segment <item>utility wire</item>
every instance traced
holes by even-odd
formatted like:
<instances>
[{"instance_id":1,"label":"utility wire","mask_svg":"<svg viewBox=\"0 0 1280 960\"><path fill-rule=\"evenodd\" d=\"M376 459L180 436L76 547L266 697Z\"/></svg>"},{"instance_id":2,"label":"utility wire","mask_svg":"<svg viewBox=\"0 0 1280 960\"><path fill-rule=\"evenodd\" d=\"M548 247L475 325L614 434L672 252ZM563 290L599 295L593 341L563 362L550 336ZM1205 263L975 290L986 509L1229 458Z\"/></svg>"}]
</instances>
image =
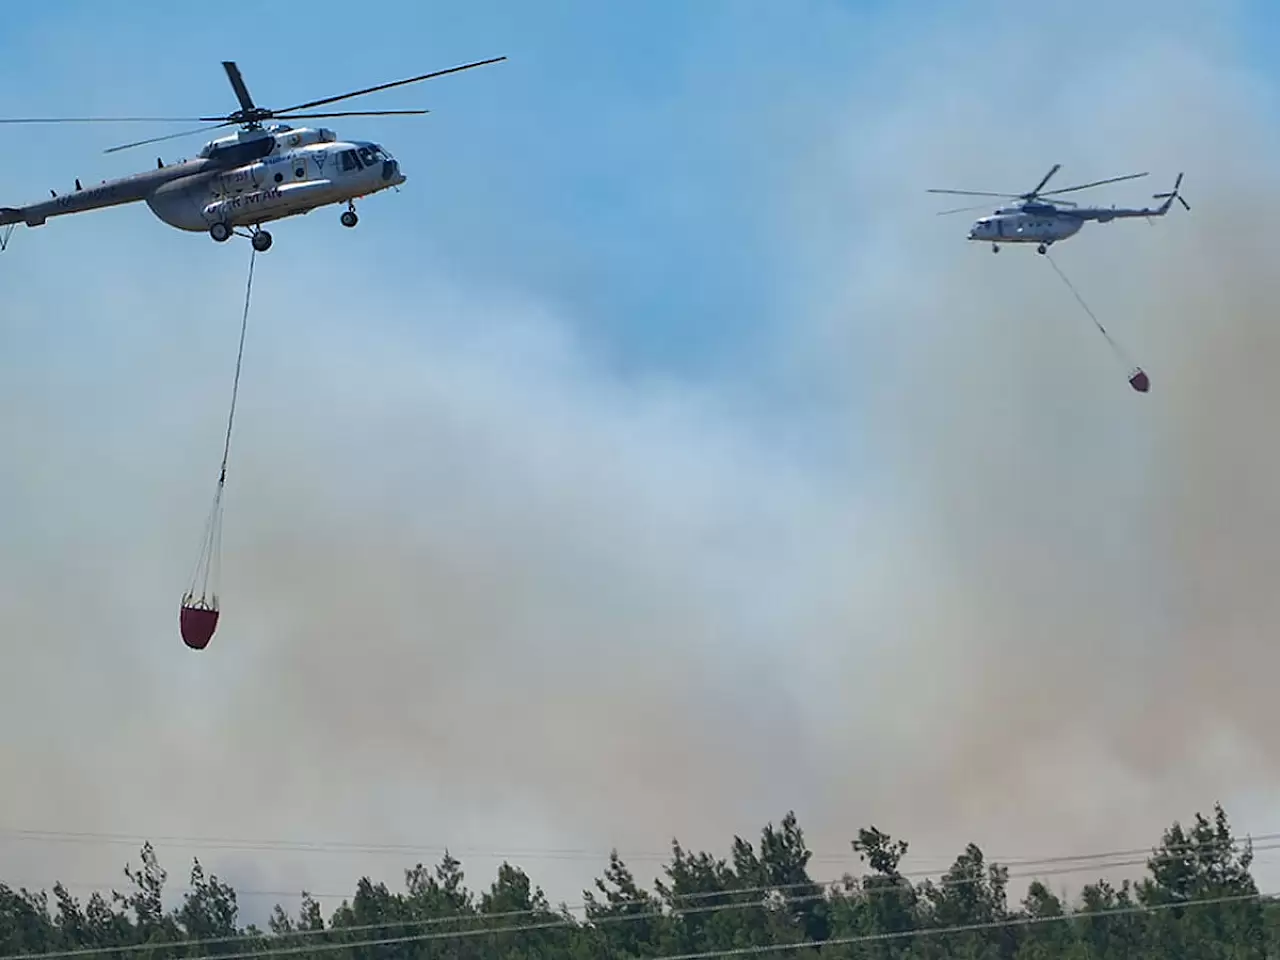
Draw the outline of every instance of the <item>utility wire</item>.
<instances>
[{"instance_id":1,"label":"utility wire","mask_svg":"<svg viewBox=\"0 0 1280 960\"><path fill-rule=\"evenodd\" d=\"M383 855L424 854L514 860L596 859L608 860L611 852L566 848L496 850L475 848L458 848L442 845L351 842L346 841L272 840L171 835L151 836L115 833L59 831L16 828L0 828L0 838L38 842L74 843L119 845L166 844L194 849L228 849L238 851L273 851L307 853L333 853ZM987 859L1011 865L1138 855L1150 851L1151 846L1076 855L1024 858L1007 858L991 856ZM635 862L671 859L672 851L663 852L645 851L618 851L620 860ZM1225 842L1232 844L1280 840L1280 831L1244 837L1234 837ZM813 853L809 862L850 862L853 854ZM1204 848L1206 844L1188 844L1187 849Z\"/></svg>"},{"instance_id":2,"label":"utility wire","mask_svg":"<svg viewBox=\"0 0 1280 960\"><path fill-rule=\"evenodd\" d=\"M1183 858L1184 854L1172 853L1148 854L1137 858L1115 859L1122 856L1145 853L1140 849L1069 857L1027 858L1010 862L992 858L985 860L984 867L1022 868L1040 866L1058 868L1009 873L1009 879L1033 879L1043 876L1054 876L1175 861ZM252 896L295 897L305 894L316 900L325 899L352 898L352 891L324 892L303 888L287 890L235 889L236 897ZM112 883L77 881L43 881L22 885L26 887L51 887L59 885L68 889L106 890L114 888ZM740 887L731 892L744 893L759 890L785 890L814 885L843 886L847 879L818 880L763 887ZM904 880L926 879L950 872L953 866L944 870L922 871L899 871L896 875ZM1174 846L1170 850L1215 850L1237 845L1232 842ZM671 895L677 899L722 896L720 891ZM1280 850L1280 843L1267 843L1251 847L1254 854ZM936 881L935 886L980 882L985 876L974 880ZM198 888L188 885L166 886L166 891L193 892ZM582 909L586 905L580 904L567 908L573 910ZM851 875L846 875L849 880L857 880Z\"/></svg>"},{"instance_id":3,"label":"utility wire","mask_svg":"<svg viewBox=\"0 0 1280 960\"><path fill-rule=\"evenodd\" d=\"M1170 845L1157 853L1148 848L1137 848L1087 854L1006 860L993 857L985 858L986 864L1010 868L1060 865L1067 868L1009 874L1011 879L1078 873L1086 871L1165 862L1181 859L1180 850L1186 853L1225 849L1239 845L1247 841L1232 840ZM234 889L237 897L250 896L294 897L306 894L315 899L351 898L352 892L321 892L302 887L289 890ZM113 883L56 880L29 882L22 887L46 887L61 886L68 889L104 890L113 888ZM846 879L840 878L758 888L735 888L737 892L751 892L756 889L782 890L814 884L843 885ZM897 876L905 880L931 878L951 871L954 865L943 870L920 870L898 871ZM1280 843L1253 844L1253 854L1280 849ZM170 885L165 890L187 893L198 889L189 885ZM706 893L678 894L678 898L722 895L714 891ZM1139 859L1115 859L1142 855ZM1261 835L1261 840L1273 835ZM569 909L581 909L581 905Z\"/></svg>"}]
</instances>

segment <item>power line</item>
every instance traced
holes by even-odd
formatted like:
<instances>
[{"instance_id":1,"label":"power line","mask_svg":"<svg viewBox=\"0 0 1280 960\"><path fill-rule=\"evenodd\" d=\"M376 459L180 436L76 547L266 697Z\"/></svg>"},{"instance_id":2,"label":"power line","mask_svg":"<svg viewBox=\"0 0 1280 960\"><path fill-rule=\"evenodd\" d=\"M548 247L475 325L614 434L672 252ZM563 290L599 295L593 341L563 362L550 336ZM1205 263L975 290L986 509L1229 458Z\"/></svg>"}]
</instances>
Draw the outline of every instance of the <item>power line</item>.
<instances>
[{"instance_id":1,"label":"power line","mask_svg":"<svg viewBox=\"0 0 1280 960\"><path fill-rule=\"evenodd\" d=\"M1137 858L1115 859L1136 853L1141 854L1142 850L1119 850L1071 857L1025 858L1010 863L993 859L985 860L984 866L1020 867L1058 866L1063 869L1038 870L1029 873L1015 872L1009 874L1009 879L1034 879L1041 876L1054 876L1130 866L1139 866L1179 859L1178 854L1154 854ZM314 899L350 898L353 891L323 892L301 887L289 890L234 889L237 897L298 897L305 893ZM78 881L44 881L21 886L48 888L59 885L67 889L108 890L115 888L113 883ZM900 871L897 875L905 880L925 879L949 872L945 870L923 871ZM838 880L819 880L759 889L780 890L811 885L836 885L844 883L843 878ZM1254 854L1280 849L1280 842L1253 846ZM188 885L167 885L166 890L184 893L193 892L198 888ZM1236 844L1202 844L1198 849L1218 849ZM677 895L681 897L718 896L719 892ZM963 884L977 880L948 881L942 880L935 884L945 886L952 882ZM1180 845L1169 849L1196 849L1193 845ZM735 888L735 892L750 892L758 888Z\"/></svg>"},{"instance_id":2,"label":"power line","mask_svg":"<svg viewBox=\"0 0 1280 960\"><path fill-rule=\"evenodd\" d=\"M0 828L0 836L22 841L119 845L168 844L195 849L228 849L238 851L266 851L387 855L394 854L421 854L465 856L490 859L554 860L563 859L608 859L611 852L566 848L496 850L475 848L460 848L444 845L334 841L276 840L168 835L147 837L140 835L104 832L43 830L19 828ZM1098 853L1027 858L988 858L1008 865L1096 859L1101 857L1138 855L1151 850L1151 846ZM617 851L621 860L634 862L670 859L672 850L663 852L647 851ZM810 862L849 862L854 854L811 853ZM1280 840L1280 831L1242 838L1231 838L1227 843Z\"/></svg>"},{"instance_id":3,"label":"power line","mask_svg":"<svg viewBox=\"0 0 1280 960\"><path fill-rule=\"evenodd\" d=\"M992 856L987 859L1009 866L1026 864L1068 862L1118 856L1135 856L1145 854L1153 854L1158 850L1165 853L1174 852L1194 852L1198 850L1224 849L1247 844L1255 844L1254 849L1273 849L1272 841L1280 840L1280 833L1266 833L1255 835L1235 836L1220 840L1216 839L1204 842L1190 841L1179 844L1161 845L1157 848L1145 847L1077 855L1061 855L1031 858L1023 860L1016 858L1003 858ZM1261 842L1267 845L1259 847L1255 845Z\"/></svg>"},{"instance_id":4,"label":"power line","mask_svg":"<svg viewBox=\"0 0 1280 960\"><path fill-rule=\"evenodd\" d=\"M544 910L533 909L488 914L480 913L293 931L276 934L239 934L177 941L170 945L176 949L200 946L261 940L265 937L279 939L327 936L393 928L416 928L454 923L476 923L546 914ZM800 889L825 888L819 893L787 897L789 903L796 904L821 900L843 888L854 878L845 877L833 880L820 880L671 895L669 899L680 902L778 892ZM674 915L690 915L765 907L762 901L739 901L700 907L684 907L596 918L592 924L623 923ZM1009 873L1006 879L1029 879L1101 869L1150 864L1152 857L1071 866L1059 863L1049 869L1024 873ZM20 960L25 957L66 958L115 954L139 949L135 944L4 956L0 960ZM935 889L957 888L989 881L990 877L985 871L981 876L941 879L933 883ZM451 931L440 936L475 935L523 930L518 926L507 928L484 928L466 931ZM664 902L659 897L613 901L609 907L644 906ZM861 895L882 895L903 892L903 888L894 886L875 886L860 888ZM562 907L567 912L585 912L589 904ZM573 926L574 920L566 919L553 922L552 927ZM1216 848L1229 846L1224 842L1202 845ZM1258 848L1263 850L1280 848L1278 843ZM548 928L545 923L526 928L532 930ZM1044 862L1052 864L1061 858L1046 858ZM240 955L219 955L224 960ZM984 862L983 867L988 869L995 864ZM1175 857L1155 857L1157 861ZM1176 849L1193 845L1177 845ZM1028 860L1022 866L1033 865ZM898 874L905 880L908 874Z\"/></svg>"},{"instance_id":5,"label":"power line","mask_svg":"<svg viewBox=\"0 0 1280 960\"><path fill-rule=\"evenodd\" d=\"M133 845L166 843L194 849L229 849L239 851L276 851L306 853L410 854L460 855L498 859L507 858L538 859L585 859L608 858L607 852L576 849L508 850L463 849L440 845L322 841L263 840L236 838L180 836L147 836L113 833L81 832L2 828L0 836L18 840L63 843ZM670 853L636 852L629 852L627 858L637 860L669 857Z\"/></svg>"},{"instance_id":6,"label":"power line","mask_svg":"<svg viewBox=\"0 0 1280 960\"><path fill-rule=\"evenodd\" d=\"M1074 913L1047 917L1016 917L978 923L808 941L654 957L649 960L711 960L715 958L749 955L780 950L814 948L926 936L934 936L1082 920L1092 921L1105 917L1159 912L1165 910L1226 903L1271 899L1275 896L1252 893L1184 900L1168 903ZM558 918L552 921L503 927L429 933L320 944L308 944L217 955L219 960L241 960L391 945L531 932L576 926L571 918ZM197 945L201 941L178 941L171 943L155 943L127 948L135 950L153 950L158 947L174 949ZM0 960L26 960L33 957L51 958L70 955L64 952L34 952L0 957ZM623 922L639 918L633 914L597 920Z\"/></svg>"},{"instance_id":7,"label":"power line","mask_svg":"<svg viewBox=\"0 0 1280 960\"><path fill-rule=\"evenodd\" d=\"M1080 865L1071 869L1028 874L1014 873L1011 878L1074 873L1089 870L1156 863L1177 859L1179 853L1224 849L1251 842L1253 854L1280 849L1280 843L1253 844L1254 838L1229 838L1222 841L1194 842L1164 846L1156 850L1149 848L1135 848L1076 855L1006 860L993 857L985 858L985 864L1012 867L1076 863ZM257 890L235 888L236 896L274 896L291 897L306 894L314 898L330 899L351 896L350 892L320 892L303 888L291 890ZM113 890L114 884L67 881L54 881L46 885L78 889ZM947 871L933 870L898 871L897 875L905 880L927 878L954 870L954 863ZM191 892L197 889L188 884L166 888L183 892ZM1148 853L1143 859L1115 861L1116 857L1125 857ZM1280 838L1280 834L1264 834L1255 839ZM811 881L830 884L843 881ZM753 888L737 888L740 892ZM767 889L785 889L777 886ZM709 896L719 895L713 891Z\"/></svg>"},{"instance_id":8,"label":"power line","mask_svg":"<svg viewBox=\"0 0 1280 960\"><path fill-rule=\"evenodd\" d=\"M1177 858L1180 853L1220 850L1251 843L1253 853L1280 849L1280 843L1266 842L1259 845L1257 841L1280 840L1280 832L1250 837L1166 845L1158 848L1131 848L1074 855L1063 855L1033 858L1027 857L1008 859L984 856L985 863L1007 868L1075 864L1077 868L1045 874L1080 872L1087 869L1101 869L1161 862ZM294 897L306 893L315 898L331 899L351 896L350 892L320 892L300 888L293 890L270 890L236 889L237 896L263 896ZM68 881L54 881L46 886L61 885L70 889L112 889L114 884ZM944 869L899 871L897 875L907 880L927 878L948 872L952 867ZM188 885L173 885L166 889L191 893L195 888ZM1100 862L1135 856L1143 859L1117 862ZM1040 874L1011 874L1015 878L1032 877ZM812 881L816 883L835 883L841 881ZM619 861L628 859L619 854Z\"/></svg>"}]
</instances>

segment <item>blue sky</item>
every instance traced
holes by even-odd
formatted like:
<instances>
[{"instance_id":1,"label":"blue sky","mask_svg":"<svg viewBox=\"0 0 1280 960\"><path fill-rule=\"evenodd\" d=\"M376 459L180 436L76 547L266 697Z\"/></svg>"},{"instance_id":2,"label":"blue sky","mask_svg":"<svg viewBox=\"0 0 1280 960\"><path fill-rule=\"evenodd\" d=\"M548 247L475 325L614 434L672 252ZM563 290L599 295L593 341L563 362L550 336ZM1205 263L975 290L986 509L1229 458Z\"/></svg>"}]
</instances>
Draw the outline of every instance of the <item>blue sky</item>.
<instances>
[{"instance_id":1,"label":"blue sky","mask_svg":"<svg viewBox=\"0 0 1280 960\"><path fill-rule=\"evenodd\" d=\"M31 732L0 747L0 779L15 771L38 788L0 799L0 828L449 844L457 850L519 851L553 896L573 900L604 861L538 858L549 847L662 854L671 836L719 848L795 807L830 876L848 867L848 836L868 821L911 838L920 866L940 865L971 839L1009 857L1133 847L1219 798L1238 797L1245 828L1270 831L1280 753L1264 716L1275 618L1271 519L1280 477L1266 418L1275 405L1269 179L1279 161L1269 6L1205 0L1057 6L799 2L339 4L233 9L85 1L8 10L0 42L0 114L219 114L234 104L219 61L237 59L258 102L277 106L503 53L509 62L363 100L369 108L429 107L425 119L341 121L339 132L385 143L410 177L402 193L368 199L352 232L329 210L281 223L259 269L229 483L222 627L202 656L181 648L174 621L217 468L248 248L170 230L141 206L52 220L0 253L0 421L7 528L0 552L0 721ZM1184 169L1192 215L1087 229L1057 256L1109 327L1153 375L1142 399L1044 262L964 243L964 218L939 218L925 187L1025 190L1055 161L1075 182L1147 168L1151 180L1098 193L1099 202L1141 202ZM7 205L195 153L202 138L105 156L140 127L2 128L0 196ZM212 866L248 889L346 889L358 869L396 880L397 863L220 852ZM29 884L69 878L85 888L117 877L121 847L6 841L0 855ZM469 861L485 883L496 856Z\"/></svg>"}]
</instances>

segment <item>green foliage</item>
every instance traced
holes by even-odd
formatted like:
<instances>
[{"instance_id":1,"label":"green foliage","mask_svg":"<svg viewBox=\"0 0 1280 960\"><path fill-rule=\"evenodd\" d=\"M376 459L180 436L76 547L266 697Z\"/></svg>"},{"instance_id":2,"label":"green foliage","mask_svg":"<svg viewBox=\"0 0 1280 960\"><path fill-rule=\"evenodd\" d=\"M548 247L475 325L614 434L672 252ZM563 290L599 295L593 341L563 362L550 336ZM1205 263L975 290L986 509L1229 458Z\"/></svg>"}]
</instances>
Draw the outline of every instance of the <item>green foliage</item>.
<instances>
[{"instance_id":1,"label":"green foliage","mask_svg":"<svg viewBox=\"0 0 1280 960\"><path fill-rule=\"evenodd\" d=\"M240 925L236 891L194 861L182 902L166 907L166 875L149 843L142 848L139 867L125 866L126 893L93 894L83 906L59 883L49 895L0 885L0 960L17 955L97 950L101 960L218 957L241 960L258 953L299 960L621 960L737 951L738 955L839 960L1265 960L1280 948L1280 906L1259 895L1251 873L1253 847L1232 837L1225 812L1216 806L1210 818L1197 814L1189 828L1174 822L1147 860L1145 877L1117 885L1102 879L1084 886L1074 904L1066 902L1023 864L1018 875L1029 882L1021 901L1010 904L1010 868L989 862L980 848L970 843L937 879L911 878L900 869L909 845L872 826L860 830L850 846L870 872L834 882L810 875L810 853L793 812L763 829L757 845L735 836L728 859L687 851L677 842L652 891L644 889L615 850L577 916L563 905L555 909L523 869L505 862L487 891L468 891L460 862L447 853L434 869L420 864L405 872L403 893L364 877L326 923L318 902L304 891L296 917L277 904L264 931ZM1054 864L1040 864L1046 874L1059 872Z\"/></svg>"}]
</instances>

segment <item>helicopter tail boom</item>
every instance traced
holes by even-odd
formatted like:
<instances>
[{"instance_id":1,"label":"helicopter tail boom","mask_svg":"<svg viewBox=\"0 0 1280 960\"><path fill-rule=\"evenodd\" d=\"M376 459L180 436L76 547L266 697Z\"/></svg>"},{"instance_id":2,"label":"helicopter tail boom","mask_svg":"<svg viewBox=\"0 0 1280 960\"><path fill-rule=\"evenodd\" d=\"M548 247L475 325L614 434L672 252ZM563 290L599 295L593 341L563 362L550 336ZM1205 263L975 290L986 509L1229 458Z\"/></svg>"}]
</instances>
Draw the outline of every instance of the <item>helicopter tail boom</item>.
<instances>
[{"instance_id":1,"label":"helicopter tail boom","mask_svg":"<svg viewBox=\"0 0 1280 960\"><path fill-rule=\"evenodd\" d=\"M62 194L52 191L50 199L19 208L0 207L0 226L23 223L30 227L43 225L49 217L85 212L144 200L159 187L172 180L209 169L210 160L196 159L108 181L85 188L77 180L75 190Z\"/></svg>"}]
</instances>

